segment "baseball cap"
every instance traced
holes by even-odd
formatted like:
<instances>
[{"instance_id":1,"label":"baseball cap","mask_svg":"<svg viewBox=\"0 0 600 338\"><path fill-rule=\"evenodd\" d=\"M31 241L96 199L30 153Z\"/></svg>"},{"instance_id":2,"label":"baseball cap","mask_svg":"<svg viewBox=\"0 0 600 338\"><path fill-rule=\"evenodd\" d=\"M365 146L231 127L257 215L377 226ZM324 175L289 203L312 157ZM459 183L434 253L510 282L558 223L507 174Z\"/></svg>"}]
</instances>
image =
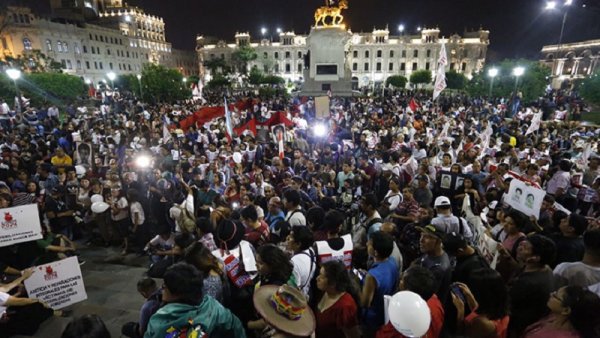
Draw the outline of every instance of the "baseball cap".
<instances>
[{"instance_id":1,"label":"baseball cap","mask_svg":"<svg viewBox=\"0 0 600 338\"><path fill-rule=\"evenodd\" d=\"M415 227L419 232L436 237L441 240L444 241L445 237L445 235L442 231L438 230L435 226L430 224L422 227L419 226Z\"/></svg>"},{"instance_id":2,"label":"baseball cap","mask_svg":"<svg viewBox=\"0 0 600 338\"><path fill-rule=\"evenodd\" d=\"M446 206L450 206L451 204L451 203L448 197L444 196L440 196L436 198L434 203L434 207Z\"/></svg>"}]
</instances>

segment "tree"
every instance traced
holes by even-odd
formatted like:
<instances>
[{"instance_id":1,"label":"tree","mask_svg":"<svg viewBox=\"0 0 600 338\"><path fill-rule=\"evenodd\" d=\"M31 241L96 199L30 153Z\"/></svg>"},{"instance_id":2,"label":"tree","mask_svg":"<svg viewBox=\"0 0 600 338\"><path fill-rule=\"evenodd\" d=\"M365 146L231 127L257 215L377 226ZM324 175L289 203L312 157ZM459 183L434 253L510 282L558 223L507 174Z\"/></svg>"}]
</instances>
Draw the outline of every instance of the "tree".
<instances>
[{"instance_id":1,"label":"tree","mask_svg":"<svg viewBox=\"0 0 600 338\"><path fill-rule=\"evenodd\" d=\"M225 76L218 74L210 80L207 84L207 88L212 90L217 89L222 89L231 86L231 82Z\"/></svg>"},{"instance_id":2,"label":"tree","mask_svg":"<svg viewBox=\"0 0 600 338\"><path fill-rule=\"evenodd\" d=\"M237 50L232 53L232 63L237 72L241 74L246 74L249 62L257 59L257 54L253 47L247 46L240 46Z\"/></svg>"},{"instance_id":3,"label":"tree","mask_svg":"<svg viewBox=\"0 0 600 338\"><path fill-rule=\"evenodd\" d=\"M428 84L432 82L432 76L431 71L427 70L417 70L410 75L410 83L417 86L417 88L418 88L420 84Z\"/></svg>"},{"instance_id":4,"label":"tree","mask_svg":"<svg viewBox=\"0 0 600 338\"><path fill-rule=\"evenodd\" d=\"M264 76L263 72L262 71L257 68L259 67L254 66L250 71L248 78L248 83L254 86L261 84L263 80Z\"/></svg>"},{"instance_id":5,"label":"tree","mask_svg":"<svg viewBox=\"0 0 600 338\"><path fill-rule=\"evenodd\" d=\"M189 98L191 95L191 90L184 84L182 74L176 70L167 68L161 65L147 64L143 67L142 76L143 97L146 102L172 102Z\"/></svg>"},{"instance_id":6,"label":"tree","mask_svg":"<svg viewBox=\"0 0 600 338\"><path fill-rule=\"evenodd\" d=\"M280 85L285 84L285 79L282 78L282 77L274 75L266 75L268 76L264 76L261 82L263 84L276 85Z\"/></svg>"},{"instance_id":7,"label":"tree","mask_svg":"<svg viewBox=\"0 0 600 338\"><path fill-rule=\"evenodd\" d=\"M229 68L228 68L224 58L212 58L208 60L205 60L203 64L205 68L207 68L214 77L217 74L226 74L229 72Z\"/></svg>"},{"instance_id":8,"label":"tree","mask_svg":"<svg viewBox=\"0 0 600 338\"><path fill-rule=\"evenodd\" d=\"M468 79L461 73L459 73L454 70L451 70L445 74L447 87L449 89L464 90L468 82Z\"/></svg>"},{"instance_id":9,"label":"tree","mask_svg":"<svg viewBox=\"0 0 600 338\"><path fill-rule=\"evenodd\" d=\"M0 62L0 64L5 64L11 67L18 68L27 73L40 72L62 72L62 64L44 54L39 50L32 50L16 57L6 56L4 62Z\"/></svg>"},{"instance_id":10,"label":"tree","mask_svg":"<svg viewBox=\"0 0 600 338\"><path fill-rule=\"evenodd\" d=\"M494 79L492 97L503 97L508 98L512 96L515 88L516 79L513 75L513 69L518 66L525 68L525 72L519 79L518 91L523 94L523 101L528 102L534 101L543 95L548 83L548 79L551 73L550 69L546 66L536 61L521 59L517 60L507 59L494 66L498 70L498 74ZM474 75L467 85L467 92L472 96L488 96L492 79L488 75L488 70L492 67L486 67L483 71Z\"/></svg>"},{"instance_id":11,"label":"tree","mask_svg":"<svg viewBox=\"0 0 600 338\"><path fill-rule=\"evenodd\" d=\"M407 78L401 75L393 75L389 77L388 77L386 81L386 85L391 85L396 88L405 88L406 84L407 84L408 80Z\"/></svg>"},{"instance_id":12,"label":"tree","mask_svg":"<svg viewBox=\"0 0 600 338\"><path fill-rule=\"evenodd\" d=\"M80 77L59 73L25 73L22 78L17 81L21 94L30 99L33 106L37 106L50 103L60 106L64 106L73 102L77 99L85 95L87 87ZM0 92L3 98L9 100L10 103L16 94L13 81L8 78L3 72L0 76Z\"/></svg>"},{"instance_id":13,"label":"tree","mask_svg":"<svg viewBox=\"0 0 600 338\"><path fill-rule=\"evenodd\" d=\"M600 106L600 71L597 71L595 74L591 75L583 80L583 81L580 85L580 95L590 104L594 106Z\"/></svg>"}]
</instances>

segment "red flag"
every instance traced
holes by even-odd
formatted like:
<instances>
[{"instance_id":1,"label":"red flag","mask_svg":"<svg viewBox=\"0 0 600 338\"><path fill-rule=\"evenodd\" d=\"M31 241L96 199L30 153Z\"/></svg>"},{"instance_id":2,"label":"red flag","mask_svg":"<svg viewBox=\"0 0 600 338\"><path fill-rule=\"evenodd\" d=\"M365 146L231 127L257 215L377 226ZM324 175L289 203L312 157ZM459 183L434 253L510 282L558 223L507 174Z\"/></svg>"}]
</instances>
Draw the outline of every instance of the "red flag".
<instances>
[{"instance_id":1,"label":"red flag","mask_svg":"<svg viewBox=\"0 0 600 338\"><path fill-rule=\"evenodd\" d=\"M411 98L409 105L409 107L413 113L416 112L419 107L418 103L416 101L413 96L413 98Z\"/></svg>"},{"instance_id":2,"label":"red flag","mask_svg":"<svg viewBox=\"0 0 600 338\"><path fill-rule=\"evenodd\" d=\"M252 118L250 121L243 125L237 128L234 128L234 132L238 135L242 135L242 133L246 130L250 130L255 137L257 135L257 131L256 122L255 118Z\"/></svg>"}]
</instances>

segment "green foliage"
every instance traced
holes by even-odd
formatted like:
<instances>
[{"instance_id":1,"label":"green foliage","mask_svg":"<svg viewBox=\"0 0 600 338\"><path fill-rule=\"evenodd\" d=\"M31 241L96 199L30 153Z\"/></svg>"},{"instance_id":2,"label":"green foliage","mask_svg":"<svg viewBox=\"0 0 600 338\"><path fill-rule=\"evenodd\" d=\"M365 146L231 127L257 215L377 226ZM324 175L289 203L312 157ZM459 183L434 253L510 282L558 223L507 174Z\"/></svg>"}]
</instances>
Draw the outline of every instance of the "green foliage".
<instances>
[{"instance_id":1,"label":"green foliage","mask_svg":"<svg viewBox=\"0 0 600 338\"><path fill-rule=\"evenodd\" d=\"M600 71L597 71L596 73L584 79L580 85L580 95L589 103L596 106L600 106Z\"/></svg>"},{"instance_id":2,"label":"green foliage","mask_svg":"<svg viewBox=\"0 0 600 338\"><path fill-rule=\"evenodd\" d=\"M432 82L432 76L431 71L427 70L417 70L410 75L410 83L416 85L417 87L421 84L428 84Z\"/></svg>"},{"instance_id":3,"label":"green foliage","mask_svg":"<svg viewBox=\"0 0 600 338\"><path fill-rule=\"evenodd\" d=\"M254 66L251 70L248 77L248 83L255 86L261 84L263 80L264 76L264 75L262 71L257 68L259 67Z\"/></svg>"},{"instance_id":4,"label":"green foliage","mask_svg":"<svg viewBox=\"0 0 600 338\"><path fill-rule=\"evenodd\" d=\"M216 89L220 89L231 86L231 82L225 77L222 75L218 74L210 80L207 84L207 89L211 89L212 90Z\"/></svg>"},{"instance_id":5,"label":"green foliage","mask_svg":"<svg viewBox=\"0 0 600 338\"><path fill-rule=\"evenodd\" d=\"M267 98L280 97L282 96L286 98L289 98L290 96L285 88L284 88L263 87L259 88L259 96L263 98Z\"/></svg>"},{"instance_id":6,"label":"green foliage","mask_svg":"<svg viewBox=\"0 0 600 338\"><path fill-rule=\"evenodd\" d=\"M405 88L406 84L407 84L408 80L407 78L401 75L393 75L389 77L388 77L386 81L386 85L391 85L396 88Z\"/></svg>"},{"instance_id":7,"label":"green foliage","mask_svg":"<svg viewBox=\"0 0 600 338\"><path fill-rule=\"evenodd\" d=\"M522 92L524 101L529 102L533 101L542 96L548 83L548 79L551 73L549 68L536 61L522 59L516 60L507 59L498 64L493 67L498 69L498 74L494 79L492 96L497 97L511 97L515 88L515 78L512 74L515 67L520 66L525 68L525 74L519 78L518 92ZM467 92L472 96L488 96L489 94L491 79L488 75L488 71L492 66L488 66L482 72L475 74L467 86Z\"/></svg>"},{"instance_id":8,"label":"green foliage","mask_svg":"<svg viewBox=\"0 0 600 338\"><path fill-rule=\"evenodd\" d=\"M199 76L197 75L190 75L188 78L188 83L190 83L197 84L199 81Z\"/></svg>"},{"instance_id":9,"label":"green foliage","mask_svg":"<svg viewBox=\"0 0 600 338\"><path fill-rule=\"evenodd\" d=\"M285 79L282 78L282 77L274 75L266 75L268 76L264 76L261 82L261 84L278 85L286 84L285 83Z\"/></svg>"},{"instance_id":10,"label":"green foliage","mask_svg":"<svg viewBox=\"0 0 600 338\"><path fill-rule=\"evenodd\" d=\"M0 63L12 67L20 69L24 72L28 73L41 72L62 72L62 64L47 56L39 50L32 50L24 54L20 55L16 57L6 56L4 61Z\"/></svg>"},{"instance_id":11,"label":"green foliage","mask_svg":"<svg viewBox=\"0 0 600 338\"><path fill-rule=\"evenodd\" d=\"M29 74L24 74L22 78L16 81L22 95L30 99L33 106L39 106L49 103L64 106L73 102L86 94L87 87L80 77L59 73L33 73ZM12 98L16 95L14 84L3 72L0 76L0 93L2 93L2 97L12 102Z\"/></svg>"},{"instance_id":12,"label":"green foliage","mask_svg":"<svg viewBox=\"0 0 600 338\"><path fill-rule=\"evenodd\" d=\"M223 75L228 74L230 70L225 61L224 58L211 58L213 59L205 60L204 63L204 67L208 69L213 76L217 74L221 74Z\"/></svg>"},{"instance_id":13,"label":"green foliage","mask_svg":"<svg viewBox=\"0 0 600 338\"><path fill-rule=\"evenodd\" d=\"M461 73L459 73L454 70L451 70L445 74L447 87L449 89L464 90L468 82L468 79Z\"/></svg>"},{"instance_id":14,"label":"green foliage","mask_svg":"<svg viewBox=\"0 0 600 338\"><path fill-rule=\"evenodd\" d=\"M232 53L232 65L239 73L243 74L247 74L247 67L249 62L257 59L257 54L253 47L247 46L242 46Z\"/></svg>"},{"instance_id":15,"label":"green foliage","mask_svg":"<svg viewBox=\"0 0 600 338\"><path fill-rule=\"evenodd\" d=\"M126 74L124 75L120 75L116 78L114 82L116 87L121 91L125 91L133 93L139 96L140 89L140 85L136 75L132 74Z\"/></svg>"},{"instance_id":16,"label":"green foliage","mask_svg":"<svg viewBox=\"0 0 600 338\"><path fill-rule=\"evenodd\" d=\"M173 102L189 98L191 95L191 91L186 84L183 83L183 75L176 70L167 68L161 65L147 64L143 67L142 76L143 99L147 102Z\"/></svg>"}]
</instances>

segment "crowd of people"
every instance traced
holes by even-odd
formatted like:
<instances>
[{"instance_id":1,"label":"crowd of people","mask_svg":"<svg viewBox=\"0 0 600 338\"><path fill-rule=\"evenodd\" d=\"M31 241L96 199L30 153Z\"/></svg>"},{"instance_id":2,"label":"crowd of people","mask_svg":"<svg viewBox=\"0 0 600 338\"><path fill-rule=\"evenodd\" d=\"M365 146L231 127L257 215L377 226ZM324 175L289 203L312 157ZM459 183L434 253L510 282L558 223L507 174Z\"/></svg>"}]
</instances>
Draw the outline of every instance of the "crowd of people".
<instances>
[{"instance_id":1,"label":"crowd of people","mask_svg":"<svg viewBox=\"0 0 600 338\"><path fill-rule=\"evenodd\" d=\"M136 285L145 300L138 322L123 323L122 334L131 337L403 337L393 322L387 320L386 297L401 291L412 291L427 303L431 321L425 337L600 337L600 128L580 123L584 104L554 91L533 104L446 95L433 102L424 94L386 91L384 96L330 99L330 116L317 116L315 102L309 98L261 98L251 93L229 94L227 110L219 93L207 93L201 102L147 105L127 95L107 97L95 106L31 107L16 113L5 102L1 106L0 208L37 203L44 239L0 247L0 337L35 333L40 323L51 317L70 315L29 297L21 282L32 274L32 267L80 254L78 247L113 246L123 255L148 255L148 272ZM512 179L546 191L538 214L529 215L510 207L507 199ZM88 315L72 320L62 337L110 337L100 317ZM487 237L495 241L495 253L484 252L477 228L463 215L465 203L481 221ZM460 184L450 179L461 176Z\"/></svg>"}]
</instances>

